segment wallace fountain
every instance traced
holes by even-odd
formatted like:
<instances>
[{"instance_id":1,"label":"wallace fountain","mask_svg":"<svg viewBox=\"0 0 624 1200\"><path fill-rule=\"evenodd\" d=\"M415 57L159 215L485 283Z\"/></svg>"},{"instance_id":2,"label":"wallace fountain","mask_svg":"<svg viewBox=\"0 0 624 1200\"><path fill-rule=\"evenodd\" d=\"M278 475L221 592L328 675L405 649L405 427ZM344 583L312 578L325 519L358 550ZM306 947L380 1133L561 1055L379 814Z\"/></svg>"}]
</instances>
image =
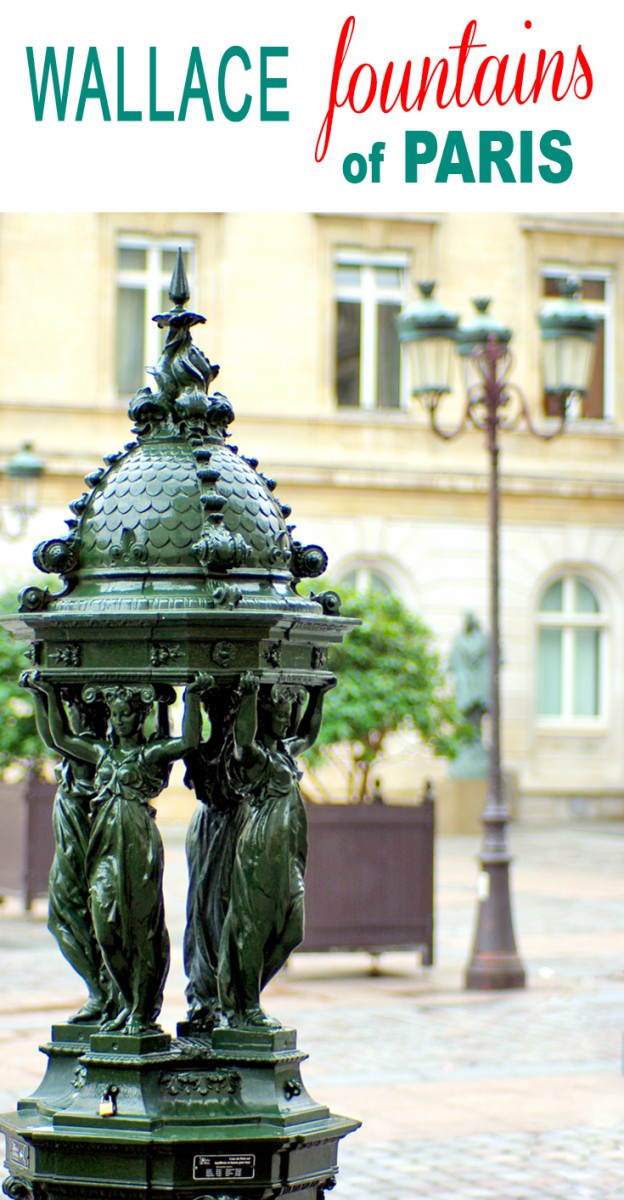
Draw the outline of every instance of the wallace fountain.
<instances>
[{"instance_id":1,"label":"wallace fountain","mask_svg":"<svg viewBox=\"0 0 624 1200\"><path fill-rule=\"evenodd\" d=\"M327 559L320 546L300 544L269 479L228 440L234 413L225 395L210 389L218 370L193 343L191 329L205 319L188 309L188 286L180 254L170 289L172 310L154 318L166 333L161 358L151 371L155 386L140 389L131 402L132 439L88 475L84 494L72 503L67 534L39 544L33 555L38 570L61 578L50 587L28 586L20 596L19 614L5 614L4 623L29 641L29 666L21 680L33 698L41 738L59 754L49 921L61 952L85 983L83 1007L52 1027L45 1074L37 1090L0 1119L6 1142L4 1192L15 1200L262 1200L295 1194L301 1200L319 1200L336 1181L338 1141L359 1125L314 1101L304 1088L295 1033L264 1011L261 992L303 938L306 823L296 759L319 735L324 694L335 681L327 666L328 649L349 627L334 592L300 594L299 581L323 574ZM179 758L199 802L188 833L189 892L184 946L188 1007L173 1036L158 1024L169 963L169 942L162 895L163 846L153 805ZM180 732L171 733L171 707L179 696L184 700Z\"/></svg>"}]
</instances>

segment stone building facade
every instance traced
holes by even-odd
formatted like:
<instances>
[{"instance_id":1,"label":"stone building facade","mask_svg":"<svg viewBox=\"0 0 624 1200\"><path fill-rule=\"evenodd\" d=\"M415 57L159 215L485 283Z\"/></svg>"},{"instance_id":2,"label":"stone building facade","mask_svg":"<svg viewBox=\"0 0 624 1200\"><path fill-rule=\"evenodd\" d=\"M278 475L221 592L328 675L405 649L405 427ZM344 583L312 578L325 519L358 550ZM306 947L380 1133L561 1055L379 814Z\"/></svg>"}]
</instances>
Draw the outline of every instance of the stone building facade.
<instances>
[{"instance_id":1,"label":"stone building facade","mask_svg":"<svg viewBox=\"0 0 624 1200\"><path fill-rule=\"evenodd\" d=\"M514 381L524 390L537 422L549 412L541 387L539 336L535 313L560 276L577 273L601 323L591 395L574 410L564 436L544 444L520 428L505 436L502 455L502 687L505 764L518 781L519 810L527 817L624 812L624 361L624 214L485 214L139 213L101 214L6 213L0 221L0 466L27 439L46 460L41 510L23 539L3 542L4 580L8 586L30 572L30 547L63 528L68 502L81 494L83 476L126 439L129 394L147 382L142 368L158 355L157 331L148 318L162 310L175 249L185 248L195 308L208 318L195 340L221 368L218 384L235 405L235 440L279 481L279 495L293 507L302 540L320 541L329 552L332 578L391 588L419 612L432 629L445 656L468 610L487 624L487 458L481 434L473 430L450 444L436 440L411 392L394 331L394 315L415 296L417 280L437 279L439 299L468 318L471 296L492 296L494 315L513 329ZM402 741L384 773L385 788L397 797L411 794L415 775L444 775L445 767ZM460 379L446 405L450 424L459 407Z\"/></svg>"}]
</instances>

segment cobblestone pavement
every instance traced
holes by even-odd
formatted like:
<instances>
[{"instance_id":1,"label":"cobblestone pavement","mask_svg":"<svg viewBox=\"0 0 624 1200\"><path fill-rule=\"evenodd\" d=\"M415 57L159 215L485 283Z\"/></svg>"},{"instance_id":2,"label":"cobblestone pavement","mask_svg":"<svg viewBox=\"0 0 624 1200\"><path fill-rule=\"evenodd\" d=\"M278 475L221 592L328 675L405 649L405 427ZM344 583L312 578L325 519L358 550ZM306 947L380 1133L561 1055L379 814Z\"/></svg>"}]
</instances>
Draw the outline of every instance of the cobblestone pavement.
<instances>
[{"instance_id":1,"label":"cobblestone pavement","mask_svg":"<svg viewBox=\"0 0 624 1200\"><path fill-rule=\"evenodd\" d=\"M296 1025L300 1047L310 1055L303 1072L310 1094L339 1112L362 1119L362 1129L342 1142L336 1200L405 1200L427 1196L443 1200L624 1200L624 1080L621 1075L620 1047L624 1025L624 824L576 824L561 828L512 828L514 909L520 949L530 978L526 991L464 993L460 979L469 950L476 895L476 838L440 838L437 866L437 962L432 970L420 971L412 954L385 954L375 976L365 955L295 955L287 971L266 990L267 1008L286 1024ZM48 1036L49 1025L81 1001L81 986L46 932L43 905L28 917L9 901L0 912L0 1107L7 1110L37 1085L43 1070L37 1044ZM171 1029L183 1011L182 935L185 883L182 830L167 829L167 912L175 951L162 1022Z\"/></svg>"}]
</instances>

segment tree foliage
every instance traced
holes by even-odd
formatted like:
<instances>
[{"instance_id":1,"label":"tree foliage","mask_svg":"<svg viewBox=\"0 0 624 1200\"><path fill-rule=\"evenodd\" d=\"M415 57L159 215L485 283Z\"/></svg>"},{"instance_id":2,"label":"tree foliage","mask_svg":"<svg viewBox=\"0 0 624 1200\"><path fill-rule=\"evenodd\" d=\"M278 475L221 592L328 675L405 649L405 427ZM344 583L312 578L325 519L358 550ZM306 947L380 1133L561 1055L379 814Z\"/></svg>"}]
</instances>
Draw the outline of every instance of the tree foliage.
<instances>
[{"instance_id":1,"label":"tree foliage","mask_svg":"<svg viewBox=\"0 0 624 1200\"><path fill-rule=\"evenodd\" d=\"M309 771L317 783L317 768L329 760L340 763L346 772L347 799L360 803L367 795L371 773L385 753L388 736L400 730L413 730L436 755L454 758L465 729L448 688L429 628L393 595L370 590L362 595L342 590L342 615L359 618L361 624L349 633L342 644L330 651L330 668L337 675L338 685L326 697L321 735L308 760ZM340 744L342 755L333 755L331 749Z\"/></svg>"},{"instance_id":2,"label":"tree foliage","mask_svg":"<svg viewBox=\"0 0 624 1200\"><path fill-rule=\"evenodd\" d=\"M38 771L49 754L42 742L37 731L31 699L27 692L19 686L19 677L28 664L25 654L26 644L15 639L5 628L0 625L0 777L4 776L8 770L16 765L25 770ZM4 613L16 610L16 599L14 595L0 595L0 612Z\"/></svg>"}]
</instances>

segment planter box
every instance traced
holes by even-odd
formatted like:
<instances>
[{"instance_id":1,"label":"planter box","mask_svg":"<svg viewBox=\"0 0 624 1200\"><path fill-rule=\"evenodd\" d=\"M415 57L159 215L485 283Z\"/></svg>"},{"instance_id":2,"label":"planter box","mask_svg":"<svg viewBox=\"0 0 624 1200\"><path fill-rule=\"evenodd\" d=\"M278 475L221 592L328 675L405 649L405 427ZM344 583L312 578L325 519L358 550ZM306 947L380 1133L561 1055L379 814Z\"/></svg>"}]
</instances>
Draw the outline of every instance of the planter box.
<instances>
[{"instance_id":1,"label":"planter box","mask_svg":"<svg viewBox=\"0 0 624 1200\"><path fill-rule=\"evenodd\" d=\"M30 909L34 898L47 896L49 874L54 852L54 840L52 826L52 810L56 785L28 776L16 784L0 783L0 896L16 895L22 898L25 908Z\"/></svg>"},{"instance_id":2,"label":"planter box","mask_svg":"<svg viewBox=\"0 0 624 1200\"><path fill-rule=\"evenodd\" d=\"M419 948L424 965L432 965L434 918L433 891L434 867L434 800L426 799L417 805L335 805L307 804L310 843L306 883L306 931L301 951L320 951L338 949L363 950L373 954L392 949Z\"/></svg>"}]
</instances>

